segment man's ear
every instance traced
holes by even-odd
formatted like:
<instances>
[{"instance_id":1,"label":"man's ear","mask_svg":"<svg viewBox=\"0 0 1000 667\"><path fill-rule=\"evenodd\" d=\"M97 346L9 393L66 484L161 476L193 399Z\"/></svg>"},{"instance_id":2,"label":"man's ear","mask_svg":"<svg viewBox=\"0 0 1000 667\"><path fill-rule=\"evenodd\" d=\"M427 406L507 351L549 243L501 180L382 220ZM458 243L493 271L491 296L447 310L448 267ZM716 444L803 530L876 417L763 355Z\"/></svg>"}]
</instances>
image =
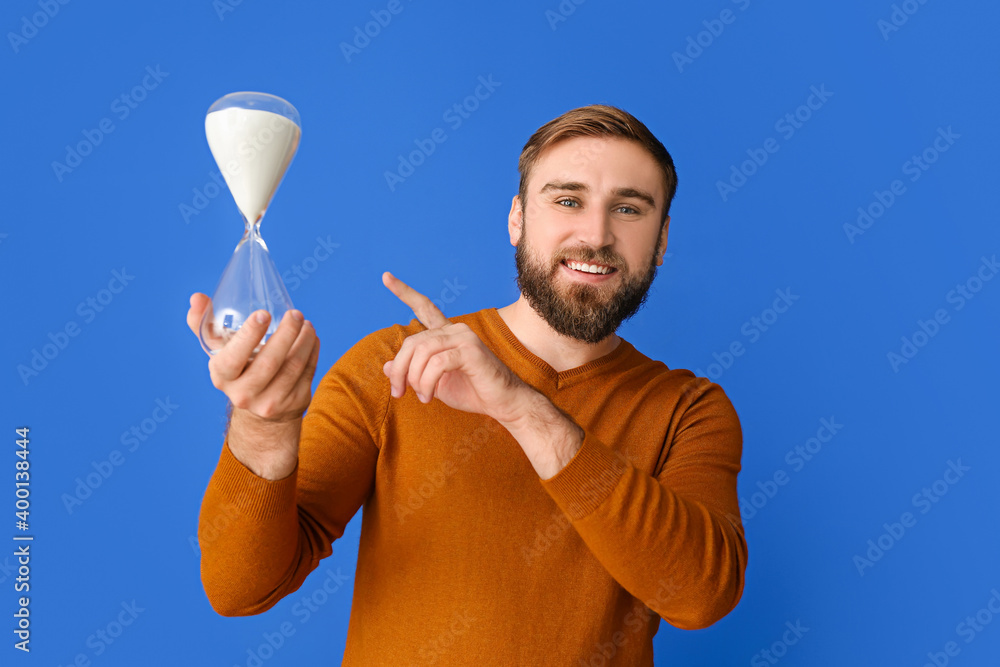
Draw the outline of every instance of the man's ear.
<instances>
[{"instance_id":1,"label":"man's ear","mask_svg":"<svg viewBox=\"0 0 1000 667\"><path fill-rule=\"evenodd\" d=\"M664 222L660 235L660 249L656 261L656 266L661 266L663 263L663 258L666 252L667 246L667 239L670 220L670 216L667 216Z\"/></svg>"},{"instance_id":2,"label":"man's ear","mask_svg":"<svg viewBox=\"0 0 1000 667\"><path fill-rule=\"evenodd\" d=\"M518 194L512 198L512 203L508 218L508 229L510 237L511 246L517 246L523 229L523 208Z\"/></svg>"}]
</instances>

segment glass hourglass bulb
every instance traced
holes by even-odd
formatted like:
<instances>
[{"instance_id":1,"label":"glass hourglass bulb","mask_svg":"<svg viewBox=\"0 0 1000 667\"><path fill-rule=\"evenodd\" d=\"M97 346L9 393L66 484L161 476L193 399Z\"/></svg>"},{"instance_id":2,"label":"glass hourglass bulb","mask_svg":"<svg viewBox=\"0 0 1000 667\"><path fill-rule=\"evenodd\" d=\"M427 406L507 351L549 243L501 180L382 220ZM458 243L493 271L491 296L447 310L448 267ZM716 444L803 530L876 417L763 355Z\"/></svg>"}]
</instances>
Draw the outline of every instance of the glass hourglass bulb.
<instances>
[{"instance_id":1,"label":"glass hourglass bulb","mask_svg":"<svg viewBox=\"0 0 1000 667\"><path fill-rule=\"evenodd\" d=\"M253 92L238 92L221 97L209 109L205 122L207 139L212 153L244 219L244 234L225 268L201 323L199 336L203 349L210 355L219 351L256 310L266 310L272 315L267 332L253 353L257 353L277 328L285 312L293 308L291 299L260 235L260 223L298 147L301 131L300 115L290 103L276 96Z\"/></svg>"}]
</instances>

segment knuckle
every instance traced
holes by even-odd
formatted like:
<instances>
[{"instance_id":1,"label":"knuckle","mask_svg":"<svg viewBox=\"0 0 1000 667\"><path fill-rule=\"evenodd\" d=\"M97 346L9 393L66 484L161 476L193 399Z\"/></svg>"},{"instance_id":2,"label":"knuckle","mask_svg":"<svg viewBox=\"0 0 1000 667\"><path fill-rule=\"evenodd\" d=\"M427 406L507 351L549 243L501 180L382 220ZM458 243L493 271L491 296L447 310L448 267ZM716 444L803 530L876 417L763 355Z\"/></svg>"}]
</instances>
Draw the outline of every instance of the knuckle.
<instances>
[{"instance_id":1,"label":"knuckle","mask_svg":"<svg viewBox=\"0 0 1000 667\"><path fill-rule=\"evenodd\" d=\"M270 377L276 373L279 367L280 362L269 355L261 355L255 359L255 363L260 372Z\"/></svg>"},{"instance_id":2,"label":"knuckle","mask_svg":"<svg viewBox=\"0 0 1000 667\"><path fill-rule=\"evenodd\" d=\"M290 358L286 363L285 367L289 375L296 378L301 376L306 367L308 360L300 355L297 355Z\"/></svg>"},{"instance_id":3,"label":"knuckle","mask_svg":"<svg viewBox=\"0 0 1000 667\"><path fill-rule=\"evenodd\" d=\"M210 361L209 370L210 378L214 387L220 390L224 390L228 382L225 375L222 372L218 365L214 365L214 367Z\"/></svg>"},{"instance_id":4,"label":"knuckle","mask_svg":"<svg viewBox=\"0 0 1000 667\"><path fill-rule=\"evenodd\" d=\"M217 389L223 389L224 383L220 377L217 372L210 368L210 379L213 385Z\"/></svg>"},{"instance_id":5,"label":"knuckle","mask_svg":"<svg viewBox=\"0 0 1000 667\"><path fill-rule=\"evenodd\" d=\"M274 419L279 413L279 407L274 400L265 400L258 406L256 411L259 416L265 419Z\"/></svg>"},{"instance_id":6,"label":"knuckle","mask_svg":"<svg viewBox=\"0 0 1000 667\"><path fill-rule=\"evenodd\" d=\"M244 391L234 390L229 393L229 399L235 407L242 409L248 409L250 405L250 398Z\"/></svg>"},{"instance_id":7,"label":"knuckle","mask_svg":"<svg viewBox=\"0 0 1000 667\"><path fill-rule=\"evenodd\" d=\"M310 398L308 388L304 391L300 384L289 395L289 402L296 414L300 414L308 405Z\"/></svg>"}]
</instances>

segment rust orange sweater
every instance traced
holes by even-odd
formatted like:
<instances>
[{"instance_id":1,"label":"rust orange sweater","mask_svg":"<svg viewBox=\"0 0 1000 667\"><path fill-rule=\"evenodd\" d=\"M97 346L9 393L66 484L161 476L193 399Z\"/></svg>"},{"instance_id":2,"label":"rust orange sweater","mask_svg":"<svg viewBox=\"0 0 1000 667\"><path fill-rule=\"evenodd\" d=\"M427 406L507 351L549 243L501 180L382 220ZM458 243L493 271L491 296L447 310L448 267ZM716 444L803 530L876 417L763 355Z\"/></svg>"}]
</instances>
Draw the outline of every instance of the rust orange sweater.
<instances>
[{"instance_id":1,"label":"rust orange sweater","mask_svg":"<svg viewBox=\"0 0 1000 667\"><path fill-rule=\"evenodd\" d=\"M364 510L344 665L653 665L652 640L662 618L680 629L704 629L732 611L742 595L748 553L738 509L737 486L743 435L734 407L719 385L645 357L624 339L613 352L580 367L559 373L520 344L493 307L450 319L468 324L500 360L574 419L586 431L581 449L558 475L542 481L513 437L492 418L453 410L437 400L422 405L410 387L402 398L392 398L381 365L394 357L404 338L425 329L417 320L372 332L347 351L321 379L303 421L298 466L287 478L272 482L254 475L230 453L227 441L205 493L200 518L203 584L212 605L221 615L257 615L297 589L331 549L359 508Z\"/></svg>"}]
</instances>

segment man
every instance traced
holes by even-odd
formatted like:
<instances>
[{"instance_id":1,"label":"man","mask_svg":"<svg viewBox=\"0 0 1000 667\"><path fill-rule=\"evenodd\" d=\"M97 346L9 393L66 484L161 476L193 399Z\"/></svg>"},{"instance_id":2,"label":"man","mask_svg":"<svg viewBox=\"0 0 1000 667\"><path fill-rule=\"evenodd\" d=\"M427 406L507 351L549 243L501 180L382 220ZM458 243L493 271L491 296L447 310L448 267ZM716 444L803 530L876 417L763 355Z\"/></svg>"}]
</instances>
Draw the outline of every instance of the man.
<instances>
[{"instance_id":1,"label":"man","mask_svg":"<svg viewBox=\"0 0 1000 667\"><path fill-rule=\"evenodd\" d=\"M223 615L259 614L299 587L362 505L364 511L344 665L653 665L652 639L662 618L680 629L706 628L733 610L742 595L748 554L735 491L743 444L739 418L719 385L645 357L614 331L642 305L666 249L670 205L677 183L671 155L641 122L618 108L596 105L573 110L542 126L525 145L519 165L521 183L507 219L522 294L515 303L448 319L426 298L386 272L383 283L414 310L416 320L371 333L348 350L323 378L309 401L320 341L300 312L289 313L252 363L247 360L268 326L251 320L208 364L214 385L228 394L233 410L220 461L205 493L200 520L203 584L213 607ZM187 321L195 333L209 298L195 294Z\"/></svg>"}]
</instances>

